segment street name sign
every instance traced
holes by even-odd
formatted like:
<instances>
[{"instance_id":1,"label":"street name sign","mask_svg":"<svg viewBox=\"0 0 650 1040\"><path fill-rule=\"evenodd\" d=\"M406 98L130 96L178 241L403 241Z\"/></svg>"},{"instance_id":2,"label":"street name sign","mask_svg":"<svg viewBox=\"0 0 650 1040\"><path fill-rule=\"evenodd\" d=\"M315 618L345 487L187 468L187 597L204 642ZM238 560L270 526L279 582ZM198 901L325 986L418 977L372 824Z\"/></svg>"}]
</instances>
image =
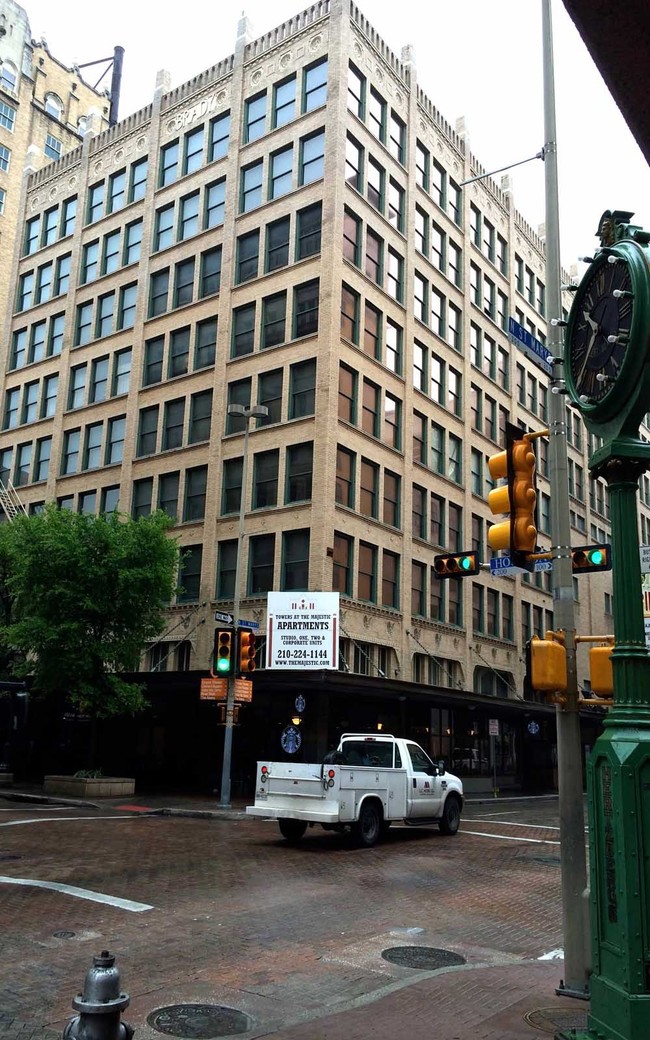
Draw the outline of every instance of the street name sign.
<instances>
[{"instance_id":1,"label":"street name sign","mask_svg":"<svg viewBox=\"0 0 650 1040\"><path fill-rule=\"evenodd\" d=\"M523 352L549 375L552 375L552 366L550 362L552 355L548 348L537 339L526 329L510 316L508 331L510 340L516 344Z\"/></svg>"},{"instance_id":2,"label":"street name sign","mask_svg":"<svg viewBox=\"0 0 650 1040\"><path fill-rule=\"evenodd\" d=\"M650 545L642 545L640 548L640 553L641 569L642 573L650 573Z\"/></svg>"},{"instance_id":3,"label":"street name sign","mask_svg":"<svg viewBox=\"0 0 650 1040\"><path fill-rule=\"evenodd\" d=\"M518 573L526 573L525 569L512 564L510 557L505 555L490 560L490 572L493 577L500 577L507 576ZM534 572L552 571L552 560L539 559L534 561Z\"/></svg>"}]
</instances>

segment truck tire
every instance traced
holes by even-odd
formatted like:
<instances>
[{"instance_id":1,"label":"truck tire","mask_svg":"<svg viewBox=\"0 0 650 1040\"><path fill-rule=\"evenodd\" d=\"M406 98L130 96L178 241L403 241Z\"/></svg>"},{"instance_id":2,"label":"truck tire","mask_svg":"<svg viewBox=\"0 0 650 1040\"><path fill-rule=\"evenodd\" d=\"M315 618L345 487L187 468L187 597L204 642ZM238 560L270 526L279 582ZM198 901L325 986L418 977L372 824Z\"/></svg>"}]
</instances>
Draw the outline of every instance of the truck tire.
<instances>
[{"instance_id":1,"label":"truck tire","mask_svg":"<svg viewBox=\"0 0 650 1040\"><path fill-rule=\"evenodd\" d=\"M278 823L281 834L289 843L298 843L302 838L307 828L307 823L303 821L294 819L279 819Z\"/></svg>"},{"instance_id":2,"label":"truck tire","mask_svg":"<svg viewBox=\"0 0 650 1040\"><path fill-rule=\"evenodd\" d=\"M355 838L358 844L364 847L371 847L375 845L381 836L382 830L382 813L376 801L365 801L362 805L360 810L359 817L354 829Z\"/></svg>"},{"instance_id":3,"label":"truck tire","mask_svg":"<svg viewBox=\"0 0 650 1040\"><path fill-rule=\"evenodd\" d=\"M446 835L455 835L459 829L461 817L461 807L459 799L455 795L451 794L447 798L443 810L442 816L439 822L439 828L442 833Z\"/></svg>"}]
</instances>

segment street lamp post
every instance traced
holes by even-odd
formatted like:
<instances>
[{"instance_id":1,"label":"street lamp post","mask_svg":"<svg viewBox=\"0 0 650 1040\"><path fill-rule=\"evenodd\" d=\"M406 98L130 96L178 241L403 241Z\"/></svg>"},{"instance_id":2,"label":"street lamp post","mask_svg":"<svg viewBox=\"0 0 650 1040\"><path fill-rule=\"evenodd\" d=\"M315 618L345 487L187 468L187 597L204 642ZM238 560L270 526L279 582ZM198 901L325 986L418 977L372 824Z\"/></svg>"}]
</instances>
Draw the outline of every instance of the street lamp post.
<instances>
[{"instance_id":1,"label":"street lamp post","mask_svg":"<svg viewBox=\"0 0 650 1040\"><path fill-rule=\"evenodd\" d=\"M227 409L228 415L241 417L244 421L244 435L237 547L233 602L233 624L236 631L239 622L240 604L240 593L242 569L243 549L245 533L245 515L248 461L248 443L251 418L265 418L268 414L268 408L263 405L246 406L239 404L230 404ZM219 808L230 808L231 790L231 770L235 691L235 676L228 679L222 770Z\"/></svg>"}]
</instances>

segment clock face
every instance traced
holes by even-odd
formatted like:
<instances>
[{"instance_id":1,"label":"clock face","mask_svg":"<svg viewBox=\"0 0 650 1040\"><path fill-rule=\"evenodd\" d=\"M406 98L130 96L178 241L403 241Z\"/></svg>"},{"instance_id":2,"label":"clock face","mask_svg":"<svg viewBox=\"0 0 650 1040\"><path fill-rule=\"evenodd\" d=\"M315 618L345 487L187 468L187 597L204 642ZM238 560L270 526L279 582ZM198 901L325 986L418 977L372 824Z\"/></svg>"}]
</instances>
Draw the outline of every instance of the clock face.
<instances>
[{"instance_id":1,"label":"clock face","mask_svg":"<svg viewBox=\"0 0 650 1040\"><path fill-rule=\"evenodd\" d=\"M569 361L572 378L577 395L595 403L603 399L619 381L628 349L633 307L632 281L627 262L620 257L612 264L606 257L603 262L596 264L580 286L573 304L571 339L569 345Z\"/></svg>"}]
</instances>

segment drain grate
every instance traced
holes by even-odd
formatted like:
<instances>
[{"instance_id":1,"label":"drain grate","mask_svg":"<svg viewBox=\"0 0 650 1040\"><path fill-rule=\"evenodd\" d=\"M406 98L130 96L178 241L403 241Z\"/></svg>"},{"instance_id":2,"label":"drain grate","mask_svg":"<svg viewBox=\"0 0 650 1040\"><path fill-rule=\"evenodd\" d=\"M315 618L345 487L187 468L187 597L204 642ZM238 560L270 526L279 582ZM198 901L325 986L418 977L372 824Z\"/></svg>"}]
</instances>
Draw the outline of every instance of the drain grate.
<instances>
[{"instance_id":1,"label":"drain grate","mask_svg":"<svg viewBox=\"0 0 650 1040\"><path fill-rule=\"evenodd\" d=\"M415 968L423 970L434 970L444 967L461 965L466 963L466 959L458 954L448 950L437 948L418 946L402 946L385 949L382 953L382 958L392 963L405 967Z\"/></svg>"},{"instance_id":2,"label":"drain grate","mask_svg":"<svg viewBox=\"0 0 650 1040\"><path fill-rule=\"evenodd\" d=\"M68 930L58 930L52 933L54 938L69 939L75 937L76 932Z\"/></svg>"},{"instance_id":3,"label":"drain grate","mask_svg":"<svg viewBox=\"0 0 650 1040\"><path fill-rule=\"evenodd\" d=\"M160 1008L147 1015L147 1023L157 1031L171 1036L187 1038L187 1040L205 1040L247 1032L252 1028L253 1022L246 1014L225 1006L202 1004L180 1004Z\"/></svg>"},{"instance_id":4,"label":"drain grate","mask_svg":"<svg viewBox=\"0 0 650 1040\"><path fill-rule=\"evenodd\" d=\"M553 1034L560 1030L569 1030L574 1029L579 1031L586 1030L588 1025L588 1010L576 1010L559 1007L552 1007L534 1010L525 1014L524 1019L529 1025L545 1032Z\"/></svg>"}]
</instances>

